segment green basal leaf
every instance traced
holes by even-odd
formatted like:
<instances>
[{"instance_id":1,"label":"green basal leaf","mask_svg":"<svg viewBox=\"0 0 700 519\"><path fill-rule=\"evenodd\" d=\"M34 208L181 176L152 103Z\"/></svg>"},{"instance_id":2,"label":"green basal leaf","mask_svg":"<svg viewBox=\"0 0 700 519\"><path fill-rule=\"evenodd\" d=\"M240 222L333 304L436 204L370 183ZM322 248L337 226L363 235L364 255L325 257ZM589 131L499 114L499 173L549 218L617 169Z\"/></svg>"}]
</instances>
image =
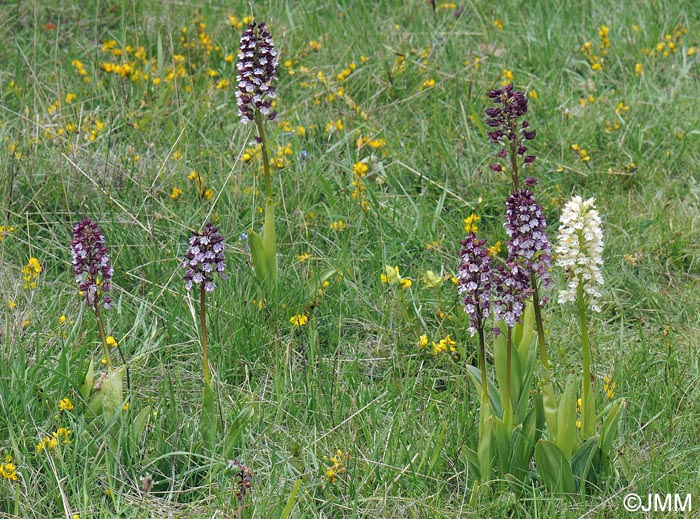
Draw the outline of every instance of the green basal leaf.
<instances>
[{"instance_id":1,"label":"green basal leaf","mask_svg":"<svg viewBox=\"0 0 700 519\"><path fill-rule=\"evenodd\" d=\"M150 416L151 414L151 406L147 405L142 409L134 419L131 425L131 437L134 445L141 445L141 438L144 432Z\"/></svg>"},{"instance_id":2,"label":"green basal leaf","mask_svg":"<svg viewBox=\"0 0 700 519\"><path fill-rule=\"evenodd\" d=\"M538 413L534 407L530 411L520 426L516 427L513 431L511 440L512 446L512 453L509 470L509 473L515 477L518 481L523 481L529 470L530 461L533 455L536 442L538 441L541 434L541 427L538 427Z\"/></svg>"},{"instance_id":3,"label":"green basal leaf","mask_svg":"<svg viewBox=\"0 0 700 519\"><path fill-rule=\"evenodd\" d=\"M477 456L479 469L480 479L483 483L491 479L492 465L492 443L493 435L492 430L494 417L490 412L487 404L486 409L481 408L480 412L485 414L487 417L484 421L483 430L480 431L479 444L478 443Z\"/></svg>"},{"instance_id":4,"label":"green basal leaf","mask_svg":"<svg viewBox=\"0 0 700 519\"><path fill-rule=\"evenodd\" d=\"M559 494L564 493L576 493L576 487L574 477L567 457L556 444L546 440L539 440L536 445L535 450L535 458L537 471L547 487L551 492Z\"/></svg>"},{"instance_id":5,"label":"green basal leaf","mask_svg":"<svg viewBox=\"0 0 700 519\"><path fill-rule=\"evenodd\" d=\"M216 448L217 429L218 423L215 406L214 390L211 383L204 382L202 401L202 409L200 417L200 430L205 450L211 452Z\"/></svg>"},{"instance_id":6,"label":"green basal leaf","mask_svg":"<svg viewBox=\"0 0 700 519\"><path fill-rule=\"evenodd\" d=\"M534 306L531 300L528 300L522 315L522 324L518 323L514 326L513 343L518 351L521 360L521 364L525 364L527 358L531 349L533 337L533 331L535 327L535 319Z\"/></svg>"},{"instance_id":7,"label":"green basal leaf","mask_svg":"<svg viewBox=\"0 0 700 519\"><path fill-rule=\"evenodd\" d=\"M238 414L229 427L225 437L224 448L224 456L226 459L233 457L233 451L238 445L240 439L246 431L249 423L255 414L255 409L251 406L246 405Z\"/></svg>"},{"instance_id":8,"label":"green basal leaf","mask_svg":"<svg viewBox=\"0 0 700 519\"><path fill-rule=\"evenodd\" d=\"M502 415L502 405L499 390L491 380L487 378L487 392L488 392L491 409L495 415L500 416ZM481 376L480 369L471 365L467 365L467 373L470 379L476 388L477 394L481 395Z\"/></svg>"},{"instance_id":9,"label":"green basal leaf","mask_svg":"<svg viewBox=\"0 0 700 519\"><path fill-rule=\"evenodd\" d=\"M109 422L121 411L124 405L124 400L122 384L123 369L109 368L107 375L102 384L100 391L102 398L102 410L105 421Z\"/></svg>"},{"instance_id":10,"label":"green basal leaf","mask_svg":"<svg viewBox=\"0 0 700 519\"><path fill-rule=\"evenodd\" d=\"M605 456L609 456L612 444L616 439L618 435L618 425L622 412L626 405L625 400L621 399L613 405L613 406L607 414L601 428L600 439L600 446L601 450Z\"/></svg>"},{"instance_id":11,"label":"green basal leaf","mask_svg":"<svg viewBox=\"0 0 700 519\"><path fill-rule=\"evenodd\" d=\"M557 434L556 443L568 460L570 458L577 440L577 428L576 424L577 418L577 379L573 374L568 377L566 386L559 403L557 422Z\"/></svg>"},{"instance_id":12,"label":"green basal leaf","mask_svg":"<svg viewBox=\"0 0 700 519\"><path fill-rule=\"evenodd\" d=\"M94 375L94 362L92 359L90 362L82 384L80 388L80 393L84 401L87 401L90 395L90 393L95 384Z\"/></svg>"},{"instance_id":13,"label":"green basal leaf","mask_svg":"<svg viewBox=\"0 0 700 519\"><path fill-rule=\"evenodd\" d=\"M267 285L270 274L266 260L262 238L253 231L251 231L248 236L248 240L251 254L251 259L256 277L261 284Z\"/></svg>"},{"instance_id":14,"label":"green basal leaf","mask_svg":"<svg viewBox=\"0 0 700 519\"><path fill-rule=\"evenodd\" d=\"M514 424L520 424L524 420L528 412L530 397L530 390L534 376L534 370L537 363L537 345L536 338L531 338L530 347L525 363L521 363L521 374L520 393L517 397L517 402L514 408Z\"/></svg>"},{"instance_id":15,"label":"green basal leaf","mask_svg":"<svg viewBox=\"0 0 700 519\"><path fill-rule=\"evenodd\" d=\"M551 382L545 382L542 386L542 402L543 412L550 436L550 439L556 443L558 438L558 402Z\"/></svg>"},{"instance_id":16,"label":"green basal leaf","mask_svg":"<svg viewBox=\"0 0 700 519\"><path fill-rule=\"evenodd\" d=\"M571 462L572 472L581 487L588 480L590 471L599 452L599 438L595 436L587 439L576 451L573 455Z\"/></svg>"},{"instance_id":17,"label":"green basal leaf","mask_svg":"<svg viewBox=\"0 0 700 519\"><path fill-rule=\"evenodd\" d=\"M492 349L494 360L494 365L496 373L496 378L499 388L505 388L506 382L507 351L506 346L507 342L506 337L506 332L502 330L494 339L492 343ZM501 320L498 326L502 328L503 324Z\"/></svg>"},{"instance_id":18,"label":"green basal leaf","mask_svg":"<svg viewBox=\"0 0 700 519\"><path fill-rule=\"evenodd\" d=\"M496 454L501 473L503 476L507 473L509 469L512 454L511 443L511 432L508 428L505 422L497 417L493 416L493 436Z\"/></svg>"}]
</instances>

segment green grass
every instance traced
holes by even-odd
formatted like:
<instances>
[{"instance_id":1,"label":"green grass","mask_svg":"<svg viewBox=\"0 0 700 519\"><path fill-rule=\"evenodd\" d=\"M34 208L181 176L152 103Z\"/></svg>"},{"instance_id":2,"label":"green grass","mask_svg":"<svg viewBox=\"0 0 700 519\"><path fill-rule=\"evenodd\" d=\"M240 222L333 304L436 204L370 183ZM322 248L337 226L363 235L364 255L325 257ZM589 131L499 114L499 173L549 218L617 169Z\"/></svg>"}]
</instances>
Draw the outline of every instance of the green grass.
<instances>
[{"instance_id":1,"label":"green grass","mask_svg":"<svg viewBox=\"0 0 700 519\"><path fill-rule=\"evenodd\" d=\"M0 225L15 227L0 243L0 454L12 455L20 480L0 480L0 517L234 517L234 485L223 450L207 456L202 449L198 417L202 384L195 301L184 289L180 264L190 232L215 216L227 241L228 281L219 283L208 309L211 354L223 427L233 429L242 410L254 411L230 450L256 473L246 502L246 517L281 517L297 479L303 481L288 518L637 517L621 508L628 492L693 494L695 508L700 507L699 448L700 356L695 339L700 329L700 225L699 144L700 21L694 3L662 0L647 5L631 2L465 2L459 18L447 7L433 12L427 2L264 2L252 9L246 2L164 3L160 6L125 0L86 3L71 1L6 4L0 11ZM508 180L488 169L497 150L485 136L486 91L503 82L504 68L512 71L516 88L538 93L529 102L538 199L545 207L553 241L561 206L572 194L596 198L606 235L604 309L591 321L596 389L602 406L602 377L610 374L627 403L614 473L604 490L568 499L552 498L537 480L517 496L506 490L474 500L465 451L477 445L478 399L464 374L464 363L476 361L476 346L452 282L430 291L420 281L426 270L454 275L466 216L480 214L480 236L506 241L502 224ZM263 308L242 233L261 225L258 164L241 160L251 138L251 126L241 126L235 105L235 65L224 58L236 54L240 32L229 25L226 14L268 21L279 53L278 119L305 134L268 124L273 155L289 144L288 165L275 175L280 271L280 294ZM108 333L118 338L130 368L131 406L109 429L89 411L79 392L90 359L102 358L93 314L79 303L70 266L71 227L84 216L100 222L115 269L114 309L104 313ZM580 364L574 305L559 306L553 291L545 315L556 384ZM122 63L101 47L112 39L118 48L144 46L149 81L120 78L101 69L103 62ZM594 72L580 48L588 41L598 50L600 26L609 26L610 43L601 71ZM36 452L36 443L59 427L71 428L72 444L60 447L60 456ZM435 355L417 348L423 333L435 342L449 334L458 343L459 356ZM384 265L396 265L414 286L398 295L379 281ZM353 163L368 159L364 211L353 197ZM44 266L35 290L24 290L21 269L32 255ZM312 305L305 294L313 274L338 269ZM346 472L329 484L325 473L338 449L350 454ZM149 404L152 412L144 435L129 442L130 423ZM188 174L200 173L214 197L202 200ZM644 55L669 33L677 50ZM167 82L168 68L178 66L176 55L183 55L185 76ZM377 150L355 145L360 135L387 141ZM295 329L288 320L298 312L309 315L309 325ZM203 50L198 25L220 50ZM141 477L153 475L152 492L140 492ZM91 82L84 82L71 61L80 59ZM570 147L577 142L591 158L583 163ZM68 396L76 407L58 414L58 402ZM325 125L340 118L344 128L328 133ZM336 78L352 62L356 68L346 80ZM183 26L195 48L182 49ZM330 228L337 219L348 225L342 232ZM175 186L184 191L177 201L169 197ZM564 286L561 272L554 270L555 285ZM222 78L232 85L215 89Z\"/></svg>"}]
</instances>

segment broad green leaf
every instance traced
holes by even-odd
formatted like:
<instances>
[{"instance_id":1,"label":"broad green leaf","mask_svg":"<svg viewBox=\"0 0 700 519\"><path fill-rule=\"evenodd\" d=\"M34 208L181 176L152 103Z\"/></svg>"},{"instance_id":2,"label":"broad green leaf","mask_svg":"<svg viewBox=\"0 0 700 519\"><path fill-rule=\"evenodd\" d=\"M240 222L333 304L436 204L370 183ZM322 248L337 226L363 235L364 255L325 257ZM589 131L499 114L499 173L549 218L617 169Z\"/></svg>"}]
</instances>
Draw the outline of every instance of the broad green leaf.
<instances>
[{"instance_id":1,"label":"broad green leaf","mask_svg":"<svg viewBox=\"0 0 700 519\"><path fill-rule=\"evenodd\" d=\"M487 388L491 409L493 413L499 416L502 415L502 408L499 390L495 385L492 380L487 379ZM478 395L481 395L481 376L480 369L471 365L467 365L467 372L475 387Z\"/></svg>"},{"instance_id":2,"label":"broad green leaf","mask_svg":"<svg viewBox=\"0 0 700 519\"><path fill-rule=\"evenodd\" d=\"M492 463L492 428L493 420L497 418L489 412L488 405L485 410L482 406L480 412L487 416L483 423L483 428L480 432L477 453L479 468L480 478L483 483L491 479Z\"/></svg>"},{"instance_id":3,"label":"broad green leaf","mask_svg":"<svg viewBox=\"0 0 700 519\"><path fill-rule=\"evenodd\" d=\"M549 432L550 439L556 443L558 436L558 403L551 382L544 382L542 385L542 397L543 411Z\"/></svg>"},{"instance_id":4,"label":"broad green leaf","mask_svg":"<svg viewBox=\"0 0 700 519\"><path fill-rule=\"evenodd\" d=\"M571 456L576 442L577 434L577 428L576 424L577 418L576 406L577 400L577 381L575 375L571 374L568 379L566 387L559 403L557 422L557 434L556 443L568 460Z\"/></svg>"},{"instance_id":5,"label":"broad green leaf","mask_svg":"<svg viewBox=\"0 0 700 519\"><path fill-rule=\"evenodd\" d=\"M538 473L549 490L554 493L574 493L576 489L575 481L573 475L567 456L558 448L556 444L546 440L539 440L535 448L535 459Z\"/></svg>"},{"instance_id":6,"label":"broad green leaf","mask_svg":"<svg viewBox=\"0 0 700 519\"><path fill-rule=\"evenodd\" d=\"M502 330L494 339L492 345L492 349L494 360L494 365L496 374L496 378L499 388L505 388L506 380L507 351L506 348L506 333Z\"/></svg>"},{"instance_id":7,"label":"broad green leaf","mask_svg":"<svg viewBox=\"0 0 700 519\"><path fill-rule=\"evenodd\" d=\"M211 383L204 382L204 386L202 400L202 408L200 418L200 430L205 450L213 452L216 446L217 428L218 423L215 406L214 390Z\"/></svg>"},{"instance_id":8,"label":"broad green leaf","mask_svg":"<svg viewBox=\"0 0 700 519\"><path fill-rule=\"evenodd\" d=\"M145 430L149 418L151 414L151 406L147 405L142 409L134 419L131 425L131 437L133 444L137 446L141 444L141 437Z\"/></svg>"},{"instance_id":9,"label":"broad green leaf","mask_svg":"<svg viewBox=\"0 0 700 519\"><path fill-rule=\"evenodd\" d=\"M246 405L238 414L229 427L225 437L224 448L224 458L231 458L240 438L244 433L250 421L255 414L255 409L251 406Z\"/></svg>"},{"instance_id":10,"label":"broad green leaf","mask_svg":"<svg viewBox=\"0 0 700 519\"><path fill-rule=\"evenodd\" d=\"M513 336L513 343L520 356L521 364L525 364L527 358L531 349L531 345L533 338L533 332L535 325L534 305L530 299L526 303L525 309L521 317L522 320L522 324L519 323L515 325Z\"/></svg>"},{"instance_id":11,"label":"broad green leaf","mask_svg":"<svg viewBox=\"0 0 700 519\"><path fill-rule=\"evenodd\" d=\"M522 424L514 429L512 435L512 453L509 470L509 473L522 482L529 469L530 461L533 455L536 442L538 441L541 433L537 423L538 421L536 408L532 408Z\"/></svg>"},{"instance_id":12,"label":"broad green leaf","mask_svg":"<svg viewBox=\"0 0 700 519\"><path fill-rule=\"evenodd\" d=\"M262 239L258 234L253 231L251 231L248 236L248 241L251 254L251 259L256 277L260 283L266 286L270 277L268 266L266 261L264 248Z\"/></svg>"},{"instance_id":13,"label":"broad green leaf","mask_svg":"<svg viewBox=\"0 0 700 519\"><path fill-rule=\"evenodd\" d=\"M620 400L614 404L606 416L601 428L600 439L600 446L601 450L605 456L609 456L610 450L618 434L618 425L622 412L626 405L625 400Z\"/></svg>"},{"instance_id":14,"label":"broad green leaf","mask_svg":"<svg viewBox=\"0 0 700 519\"><path fill-rule=\"evenodd\" d=\"M599 438L595 436L587 439L576 451L572 457L571 464L572 472L577 480L578 480L579 486L583 486L588 479L589 472L596 456L599 452Z\"/></svg>"},{"instance_id":15,"label":"broad green leaf","mask_svg":"<svg viewBox=\"0 0 700 519\"><path fill-rule=\"evenodd\" d=\"M534 377L534 369L537 363L537 346L536 339L532 338L530 345L530 349L525 364L521 364L521 374L520 393L516 404L514 408L514 424L520 424L524 420L528 413L530 398L530 390L532 385L532 381Z\"/></svg>"},{"instance_id":16,"label":"broad green leaf","mask_svg":"<svg viewBox=\"0 0 700 519\"><path fill-rule=\"evenodd\" d=\"M103 417L104 415L105 422L109 422L122 410L124 403L122 384L123 369L109 368L105 378L100 389Z\"/></svg>"},{"instance_id":17,"label":"broad green leaf","mask_svg":"<svg viewBox=\"0 0 700 519\"><path fill-rule=\"evenodd\" d=\"M84 401L88 400L90 393L95 383L94 376L94 362L92 359L90 362L82 384L80 388L80 393Z\"/></svg>"},{"instance_id":18,"label":"broad green leaf","mask_svg":"<svg viewBox=\"0 0 700 519\"><path fill-rule=\"evenodd\" d=\"M497 459L499 464L500 470L503 475L508 472L511 458L511 432L505 422L494 415L492 418L493 422L493 437Z\"/></svg>"}]
</instances>

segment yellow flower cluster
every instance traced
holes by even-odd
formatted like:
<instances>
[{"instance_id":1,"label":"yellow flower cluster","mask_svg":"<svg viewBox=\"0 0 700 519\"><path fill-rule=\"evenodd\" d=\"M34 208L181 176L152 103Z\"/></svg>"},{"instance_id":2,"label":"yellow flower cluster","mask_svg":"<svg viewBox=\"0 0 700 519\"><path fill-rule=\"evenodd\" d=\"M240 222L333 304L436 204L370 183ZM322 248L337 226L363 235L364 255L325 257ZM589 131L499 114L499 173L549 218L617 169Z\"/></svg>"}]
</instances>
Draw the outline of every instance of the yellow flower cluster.
<instances>
[{"instance_id":1,"label":"yellow flower cluster","mask_svg":"<svg viewBox=\"0 0 700 519\"><path fill-rule=\"evenodd\" d=\"M31 290L36 288L36 280L43 269L38 259L34 257L30 257L28 263L24 266L22 270L23 278L25 283L23 288Z\"/></svg>"},{"instance_id":2,"label":"yellow flower cluster","mask_svg":"<svg viewBox=\"0 0 700 519\"><path fill-rule=\"evenodd\" d=\"M580 49L582 54L586 57L593 71L599 71L603 70L603 65L604 59L607 54L610 47L609 29L606 25L602 25L598 31L599 41L597 46L590 41L585 42Z\"/></svg>"},{"instance_id":3,"label":"yellow flower cluster","mask_svg":"<svg viewBox=\"0 0 700 519\"><path fill-rule=\"evenodd\" d=\"M514 82L514 75L512 71L506 68L504 68L501 75L502 79L501 85L504 86Z\"/></svg>"},{"instance_id":4,"label":"yellow flower cluster","mask_svg":"<svg viewBox=\"0 0 700 519\"><path fill-rule=\"evenodd\" d=\"M331 225L331 229L332 229L337 232L341 232L345 230L348 226L342 221L344 220L335 220Z\"/></svg>"},{"instance_id":5,"label":"yellow flower cluster","mask_svg":"<svg viewBox=\"0 0 700 519\"><path fill-rule=\"evenodd\" d=\"M71 442L70 438L71 430L63 427L61 427L51 433L51 436L46 436L36 444L36 449L37 453L40 453L47 449L58 449L59 444L70 444Z\"/></svg>"},{"instance_id":6,"label":"yellow flower cluster","mask_svg":"<svg viewBox=\"0 0 700 519\"><path fill-rule=\"evenodd\" d=\"M340 72L336 78L338 82L343 81L346 79L355 71L356 67L355 63L350 63L347 67Z\"/></svg>"},{"instance_id":7,"label":"yellow flower cluster","mask_svg":"<svg viewBox=\"0 0 700 519\"><path fill-rule=\"evenodd\" d=\"M478 231L478 227L476 224L482 219L477 215L473 213L468 217L464 219L465 228L464 228L466 233L472 233L470 232L477 233Z\"/></svg>"},{"instance_id":8,"label":"yellow flower cluster","mask_svg":"<svg viewBox=\"0 0 700 519\"><path fill-rule=\"evenodd\" d=\"M453 340L449 334L438 342L432 341L432 351L433 355L437 355L441 353L452 353L456 351L456 341ZM427 347L430 342L426 334L422 334L419 339L419 348L423 348Z\"/></svg>"},{"instance_id":9,"label":"yellow flower cluster","mask_svg":"<svg viewBox=\"0 0 700 519\"><path fill-rule=\"evenodd\" d=\"M195 182L199 198L202 200L210 200L214 197L215 193L213 189L205 184L205 181L203 176L194 171L191 171L187 178L190 181ZM176 193L174 189L170 196L175 201L182 193L178 194L177 197L173 198L173 193Z\"/></svg>"},{"instance_id":10,"label":"yellow flower cluster","mask_svg":"<svg viewBox=\"0 0 700 519\"><path fill-rule=\"evenodd\" d=\"M387 143L386 139L380 138L373 138L370 136L366 136L360 135L356 141L356 146L359 150L366 146L372 149L377 150L386 147Z\"/></svg>"},{"instance_id":11,"label":"yellow flower cluster","mask_svg":"<svg viewBox=\"0 0 700 519\"><path fill-rule=\"evenodd\" d=\"M290 323L297 327L305 326L308 322L309 319L307 315L303 314L296 314L289 319Z\"/></svg>"},{"instance_id":12,"label":"yellow flower cluster","mask_svg":"<svg viewBox=\"0 0 700 519\"><path fill-rule=\"evenodd\" d=\"M284 146L278 146L275 154L270 157L269 161L271 169L282 169L290 164L289 156L293 155L293 150L291 144L287 144ZM244 163L248 164L262 160L262 144L258 143L253 146L246 149L242 155L241 158ZM297 130L298 132L300 127L305 132L305 130L300 126Z\"/></svg>"},{"instance_id":13,"label":"yellow flower cluster","mask_svg":"<svg viewBox=\"0 0 700 519\"><path fill-rule=\"evenodd\" d=\"M347 465L349 461L349 452L344 452L339 449L334 456L329 459L332 465L326 469L326 478L329 483L336 483L339 476L347 472Z\"/></svg>"},{"instance_id":14,"label":"yellow flower cluster","mask_svg":"<svg viewBox=\"0 0 700 519\"><path fill-rule=\"evenodd\" d=\"M590 156L585 148L581 147L579 144L575 143L571 145L571 149L577 154L579 158L582 162L586 162L590 160Z\"/></svg>"},{"instance_id":15,"label":"yellow flower cluster","mask_svg":"<svg viewBox=\"0 0 700 519\"><path fill-rule=\"evenodd\" d=\"M14 227L10 226L0 226L0 243L4 239L6 235L14 231L15 229Z\"/></svg>"},{"instance_id":16,"label":"yellow flower cluster","mask_svg":"<svg viewBox=\"0 0 700 519\"><path fill-rule=\"evenodd\" d=\"M421 90L429 89L434 87L436 83L434 79L430 78L432 79L427 79L421 84L420 89Z\"/></svg>"},{"instance_id":17,"label":"yellow flower cluster","mask_svg":"<svg viewBox=\"0 0 700 519\"><path fill-rule=\"evenodd\" d=\"M75 68L77 73L81 77L84 82L90 82L91 78L89 77L84 65L80 60L74 59L76 60L72 60L71 65Z\"/></svg>"},{"instance_id":18,"label":"yellow flower cluster","mask_svg":"<svg viewBox=\"0 0 700 519\"><path fill-rule=\"evenodd\" d=\"M74 405L69 398L66 397L61 400L58 405L58 410L62 412L63 411L71 412L74 408Z\"/></svg>"},{"instance_id":19,"label":"yellow flower cluster","mask_svg":"<svg viewBox=\"0 0 700 519\"><path fill-rule=\"evenodd\" d=\"M366 213L371 208L369 201L365 199L364 192L367 190L363 180L369 170L367 163L363 161L358 161L353 166L353 179L352 183L353 189L351 196L356 202Z\"/></svg>"},{"instance_id":20,"label":"yellow flower cluster","mask_svg":"<svg viewBox=\"0 0 700 519\"><path fill-rule=\"evenodd\" d=\"M12 462L12 458L9 454L4 457L4 463L0 463L0 478L9 480L14 481L18 481L18 476L16 470L16 465Z\"/></svg>"},{"instance_id":21,"label":"yellow flower cluster","mask_svg":"<svg viewBox=\"0 0 700 519\"><path fill-rule=\"evenodd\" d=\"M678 48L682 46L682 37L689 31L682 24L678 24L674 28L671 34L664 34L660 41L656 44L654 48L646 48L642 49L642 54L649 57L660 56L667 58L673 54L677 53ZM695 49L692 47L688 49L688 57L695 53Z\"/></svg>"},{"instance_id":22,"label":"yellow flower cluster","mask_svg":"<svg viewBox=\"0 0 700 519\"><path fill-rule=\"evenodd\" d=\"M610 376L606 375L604 378L604 391L608 399L612 400L614 398L616 387L616 383L612 380Z\"/></svg>"}]
</instances>

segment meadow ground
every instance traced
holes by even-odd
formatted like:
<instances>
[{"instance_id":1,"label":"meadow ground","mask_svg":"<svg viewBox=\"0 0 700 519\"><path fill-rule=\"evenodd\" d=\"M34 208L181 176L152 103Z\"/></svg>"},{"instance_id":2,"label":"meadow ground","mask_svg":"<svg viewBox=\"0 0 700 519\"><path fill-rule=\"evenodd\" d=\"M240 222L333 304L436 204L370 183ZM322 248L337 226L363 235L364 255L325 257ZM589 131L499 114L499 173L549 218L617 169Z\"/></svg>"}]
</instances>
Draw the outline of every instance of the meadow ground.
<instances>
[{"instance_id":1,"label":"meadow ground","mask_svg":"<svg viewBox=\"0 0 700 519\"><path fill-rule=\"evenodd\" d=\"M700 352L698 348L700 252L700 11L695 1L473 1L456 4L420 1L139 2L135 0L2 2L0 5L0 317L0 518L237 517L239 479L227 462L236 457L253 471L252 487L242 499L242 517L273 518L640 517L623 509L623 495L692 494L694 512L657 512L649 517L688 517L700 509ZM475 364L478 350L453 282L467 218L476 213L480 236L505 244L504 201L510 191L508 175L490 170L498 147L488 141L484 119L488 90L510 82L528 95L534 164L524 174L539 178L535 191L546 212L552 241L563 204L573 195L596 198L606 241L601 313L591 314L594 386L601 408L608 397L626 399L611 473L600 489L571 497L552 497L534 471L524 488L493 481L490 492L475 493L467 452L477 446L479 397L465 375L465 364ZM253 274L245 234L260 227L265 200L260 191L260 153L236 109L236 55L245 16L266 21L279 52L277 121L267 125L273 165L280 271L278 293L267 297ZM130 373L123 410L107 423L91 411L81 391L91 359L99 372L102 351L94 314L80 300L71 267L71 229L82 217L95 220L103 231L114 269L113 309L102 313L107 334L115 337ZM219 282L208 305L210 355L223 443L213 453L203 449L200 419L202 382L196 294L185 291L181 264L189 235L209 218L218 224L226 242L228 280ZM579 336L574 306L557 304L556 290L566 283L557 268L544 317L556 388L580 365ZM387 266L396 266L412 286L390 286L379 278Z\"/></svg>"}]
</instances>

